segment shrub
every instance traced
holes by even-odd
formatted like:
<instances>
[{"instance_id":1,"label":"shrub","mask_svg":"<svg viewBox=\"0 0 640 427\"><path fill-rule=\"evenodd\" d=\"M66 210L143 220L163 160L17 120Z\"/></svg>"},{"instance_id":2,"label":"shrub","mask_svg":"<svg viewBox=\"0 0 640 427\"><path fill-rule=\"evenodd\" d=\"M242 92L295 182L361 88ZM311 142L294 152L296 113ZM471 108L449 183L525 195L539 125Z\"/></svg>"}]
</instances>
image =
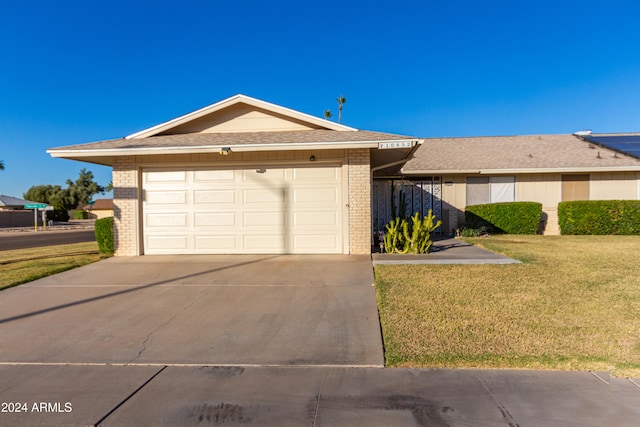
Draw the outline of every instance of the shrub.
<instances>
[{"instance_id":1,"label":"shrub","mask_svg":"<svg viewBox=\"0 0 640 427\"><path fill-rule=\"evenodd\" d=\"M88 218L88 214L86 211L82 210L76 210L72 211L72 217L74 220L79 219L86 219Z\"/></svg>"},{"instance_id":2,"label":"shrub","mask_svg":"<svg viewBox=\"0 0 640 427\"><path fill-rule=\"evenodd\" d=\"M47 221L62 222L68 222L69 218L69 213L65 210L54 210L52 211L46 211L46 217Z\"/></svg>"},{"instance_id":3,"label":"shrub","mask_svg":"<svg viewBox=\"0 0 640 427\"><path fill-rule=\"evenodd\" d=\"M498 234L537 234L542 214L542 204L535 202L507 202L505 203L497 203L467 206L465 213L465 225L470 228L476 229L487 228L491 233Z\"/></svg>"},{"instance_id":4,"label":"shrub","mask_svg":"<svg viewBox=\"0 0 640 427\"><path fill-rule=\"evenodd\" d=\"M101 253L110 254L114 252L113 220L113 217L107 217L100 219L96 220L95 225L95 236Z\"/></svg>"},{"instance_id":5,"label":"shrub","mask_svg":"<svg viewBox=\"0 0 640 427\"><path fill-rule=\"evenodd\" d=\"M561 234L566 235L640 235L640 200L606 200L602 201L571 201L558 203L558 216Z\"/></svg>"},{"instance_id":6,"label":"shrub","mask_svg":"<svg viewBox=\"0 0 640 427\"><path fill-rule=\"evenodd\" d=\"M474 228L466 227L466 226L459 230L458 235L461 237L476 237L485 236L490 234L490 231L487 227L483 226L479 227L481 228Z\"/></svg>"}]
</instances>

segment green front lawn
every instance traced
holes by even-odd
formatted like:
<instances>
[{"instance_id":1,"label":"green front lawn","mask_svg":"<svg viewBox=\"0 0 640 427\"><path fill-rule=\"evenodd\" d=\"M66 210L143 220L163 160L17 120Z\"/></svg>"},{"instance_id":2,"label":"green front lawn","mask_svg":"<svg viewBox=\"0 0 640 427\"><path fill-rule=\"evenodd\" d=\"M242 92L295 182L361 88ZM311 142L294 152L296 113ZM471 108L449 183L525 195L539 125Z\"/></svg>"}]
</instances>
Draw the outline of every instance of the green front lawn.
<instances>
[{"instance_id":1,"label":"green front lawn","mask_svg":"<svg viewBox=\"0 0 640 427\"><path fill-rule=\"evenodd\" d=\"M512 235L487 238L467 239L473 243L521 260L522 265L382 265L375 268L377 290L385 347L386 365L393 366L563 369L613 371L620 375L640 376L640 236L518 236Z\"/></svg>"},{"instance_id":2,"label":"green front lawn","mask_svg":"<svg viewBox=\"0 0 640 427\"><path fill-rule=\"evenodd\" d=\"M105 257L99 254L97 242L80 243L25 249L0 251L0 290L24 283L84 265L97 261Z\"/></svg>"}]
</instances>

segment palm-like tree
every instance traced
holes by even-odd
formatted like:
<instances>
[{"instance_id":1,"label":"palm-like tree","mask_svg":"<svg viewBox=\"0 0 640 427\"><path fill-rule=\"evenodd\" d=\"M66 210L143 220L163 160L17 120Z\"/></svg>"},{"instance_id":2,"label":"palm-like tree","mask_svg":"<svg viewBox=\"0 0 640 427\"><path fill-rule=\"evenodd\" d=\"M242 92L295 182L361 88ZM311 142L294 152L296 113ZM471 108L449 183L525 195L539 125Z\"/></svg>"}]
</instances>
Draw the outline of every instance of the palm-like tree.
<instances>
[{"instance_id":1,"label":"palm-like tree","mask_svg":"<svg viewBox=\"0 0 640 427\"><path fill-rule=\"evenodd\" d=\"M341 123L341 121L343 106L347 101L347 99L342 95L341 95L335 99L338 103L339 107L338 119L338 123Z\"/></svg>"},{"instance_id":2,"label":"palm-like tree","mask_svg":"<svg viewBox=\"0 0 640 427\"><path fill-rule=\"evenodd\" d=\"M328 109L324 111L324 117L327 121L328 120L332 117L332 113L331 110Z\"/></svg>"}]
</instances>

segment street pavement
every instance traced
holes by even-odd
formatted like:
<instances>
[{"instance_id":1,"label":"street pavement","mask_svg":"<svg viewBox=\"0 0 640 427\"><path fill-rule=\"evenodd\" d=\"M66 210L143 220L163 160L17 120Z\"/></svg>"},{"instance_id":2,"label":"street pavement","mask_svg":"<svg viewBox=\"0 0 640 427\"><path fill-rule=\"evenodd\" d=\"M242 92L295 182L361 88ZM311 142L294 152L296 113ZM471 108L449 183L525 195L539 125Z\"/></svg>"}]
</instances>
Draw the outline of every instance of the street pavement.
<instances>
[{"instance_id":1,"label":"street pavement","mask_svg":"<svg viewBox=\"0 0 640 427\"><path fill-rule=\"evenodd\" d=\"M89 230L75 230L53 231L38 231L0 232L0 250L5 250L22 249L49 246L95 241L95 232L91 229Z\"/></svg>"}]
</instances>

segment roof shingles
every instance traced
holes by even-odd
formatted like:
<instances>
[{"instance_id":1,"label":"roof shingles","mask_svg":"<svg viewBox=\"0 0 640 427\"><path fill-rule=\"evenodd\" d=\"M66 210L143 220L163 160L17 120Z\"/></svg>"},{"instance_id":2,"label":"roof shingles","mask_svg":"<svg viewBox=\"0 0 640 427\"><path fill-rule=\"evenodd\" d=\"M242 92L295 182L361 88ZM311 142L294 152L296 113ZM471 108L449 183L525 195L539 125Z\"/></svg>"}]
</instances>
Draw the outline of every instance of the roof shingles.
<instances>
[{"instance_id":1,"label":"roof shingles","mask_svg":"<svg viewBox=\"0 0 640 427\"><path fill-rule=\"evenodd\" d=\"M402 169L402 173L423 173L427 171L447 172L519 169L546 169L616 167L640 167L640 161L632 157L601 147L590 144L571 134L545 135L489 137L449 138L427 138L416 152L414 158L408 161Z\"/></svg>"},{"instance_id":2,"label":"roof shingles","mask_svg":"<svg viewBox=\"0 0 640 427\"><path fill-rule=\"evenodd\" d=\"M306 130L300 131L260 132L197 133L156 136L145 138L134 138L128 139L124 138L53 148L49 151L64 150L80 150L84 151L122 149L136 149L206 147L210 147L250 145L274 145L302 143L328 143L402 140L417 139L413 137L378 132L360 131Z\"/></svg>"}]
</instances>

